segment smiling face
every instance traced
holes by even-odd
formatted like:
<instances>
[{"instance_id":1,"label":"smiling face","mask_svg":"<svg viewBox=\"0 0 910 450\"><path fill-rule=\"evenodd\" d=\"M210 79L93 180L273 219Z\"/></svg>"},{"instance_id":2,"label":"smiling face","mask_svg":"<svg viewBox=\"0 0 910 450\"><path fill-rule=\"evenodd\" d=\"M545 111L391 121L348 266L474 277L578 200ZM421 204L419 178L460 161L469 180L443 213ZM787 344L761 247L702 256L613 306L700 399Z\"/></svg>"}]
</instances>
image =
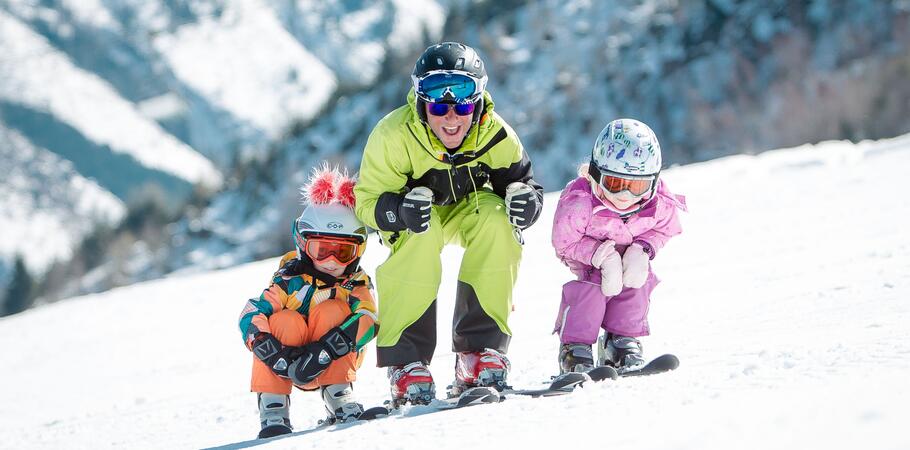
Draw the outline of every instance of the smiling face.
<instances>
[{"instance_id":1,"label":"smiling face","mask_svg":"<svg viewBox=\"0 0 910 450\"><path fill-rule=\"evenodd\" d=\"M339 263L331 258L321 261L313 261L315 268L321 272L325 273L334 277L339 278L344 272L347 266Z\"/></svg>"},{"instance_id":2,"label":"smiling face","mask_svg":"<svg viewBox=\"0 0 910 450\"><path fill-rule=\"evenodd\" d=\"M610 209L619 213L623 213L634 210L641 201L644 200L645 196L633 196L628 190L624 190L618 193L612 193L604 189L598 184L588 177L592 191L601 202Z\"/></svg>"},{"instance_id":3,"label":"smiling face","mask_svg":"<svg viewBox=\"0 0 910 450\"><path fill-rule=\"evenodd\" d=\"M604 196L617 210L622 211L628 210L639 202L643 198L640 196L635 196L625 189L624 191L617 193L604 192Z\"/></svg>"},{"instance_id":4,"label":"smiling face","mask_svg":"<svg viewBox=\"0 0 910 450\"><path fill-rule=\"evenodd\" d=\"M459 116L455 113L454 108L450 108L447 114L443 116L435 116L429 113L429 105L425 105L427 109L426 113L428 125L434 133L440 140L447 149L454 149L460 147L472 124L472 115Z\"/></svg>"}]
</instances>

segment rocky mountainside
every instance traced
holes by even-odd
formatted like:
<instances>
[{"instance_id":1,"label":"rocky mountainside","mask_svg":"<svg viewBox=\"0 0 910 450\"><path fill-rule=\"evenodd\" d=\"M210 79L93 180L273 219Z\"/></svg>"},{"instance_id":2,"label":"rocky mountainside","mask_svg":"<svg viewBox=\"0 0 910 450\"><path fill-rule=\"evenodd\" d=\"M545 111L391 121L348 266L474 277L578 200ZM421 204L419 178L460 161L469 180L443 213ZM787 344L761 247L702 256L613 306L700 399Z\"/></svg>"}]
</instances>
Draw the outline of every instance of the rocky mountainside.
<instances>
[{"instance_id":1,"label":"rocky mountainside","mask_svg":"<svg viewBox=\"0 0 910 450\"><path fill-rule=\"evenodd\" d=\"M6 81L0 89L0 124L32 147L73 162L74 170L125 202L130 190L151 182L185 199L194 182L216 186L163 224L153 240L134 232L87 277L80 275L66 295L163 275L172 271L226 266L278 253L289 245L288 223L299 212L297 188L309 169L327 159L356 170L369 130L384 114L403 103L414 59L430 42L460 40L477 48L486 60L497 111L517 130L537 169L537 175L548 191L559 190L585 156L598 132L612 117L636 117L650 124L660 138L668 165L833 139L860 140L894 136L910 129L910 1L813 0L808 2L707 0L592 1L491 1L383 2L245 0L238 2L210 0L148 1L0 0L0 73ZM30 253L29 246L20 243L0 250L6 255ZM37 189L45 204L70 204L62 198ZM3 158L3 169L30 172L19 163ZM90 217L65 207L69 220L87 221Z\"/></svg>"}]
</instances>

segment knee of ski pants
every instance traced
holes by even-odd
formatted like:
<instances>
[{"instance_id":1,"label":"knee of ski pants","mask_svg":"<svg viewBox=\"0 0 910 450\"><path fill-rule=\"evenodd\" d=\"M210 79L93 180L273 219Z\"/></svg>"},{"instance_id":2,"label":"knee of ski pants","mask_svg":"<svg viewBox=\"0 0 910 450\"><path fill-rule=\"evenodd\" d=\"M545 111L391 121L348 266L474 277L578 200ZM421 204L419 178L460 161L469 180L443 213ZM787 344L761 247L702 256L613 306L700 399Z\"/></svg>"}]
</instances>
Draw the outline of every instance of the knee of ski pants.
<instances>
[{"instance_id":1,"label":"knee of ski pants","mask_svg":"<svg viewBox=\"0 0 910 450\"><path fill-rule=\"evenodd\" d=\"M347 302L339 299L330 299L311 306L309 317L309 326L311 333L308 342L318 341L329 330L342 324L346 318L353 314ZM362 363L364 353L353 351L332 362L324 372L311 382L301 388L307 390L315 389L321 386L352 382L356 380L356 371Z\"/></svg>"},{"instance_id":2,"label":"knee of ski pants","mask_svg":"<svg viewBox=\"0 0 910 450\"><path fill-rule=\"evenodd\" d=\"M352 314L351 308L346 301L339 299L330 299L311 306L309 314L308 326L310 333L305 342L312 342L318 340L327 332L333 328L342 324L346 318Z\"/></svg>"},{"instance_id":3,"label":"knee of ski pants","mask_svg":"<svg viewBox=\"0 0 910 450\"><path fill-rule=\"evenodd\" d=\"M597 338L600 329L600 325L606 306L606 298L602 295L599 285L579 280L574 280L563 285L562 297L554 331L560 335L561 343L593 343Z\"/></svg>"},{"instance_id":4,"label":"knee of ski pants","mask_svg":"<svg viewBox=\"0 0 910 450\"><path fill-rule=\"evenodd\" d=\"M440 219L433 214L429 230L419 234L408 231L401 232L393 244L388 241L391 235L383 233L383 241L391 250L389 256L376 270L375 283L381 299L393 296L397 299L415 295L431 299L435 297L435 293L441 280L442 265L440 256L444 246L443 229ZM381 302L377 305L381 311L388 307Z\"/></svg>"},{"instance_id":5,"label":"knee of ski pants","mask_svg":"<svg viewBox=\"0 0 910 450\"><path fill-rule=\"evenodd\" d=\"M426 251L432 253L433 249L441 250L444 245L443 226L435 209L431 211L430 224L427 230L422 233L415 233L409 230L394 232L380 231L381 242L391 250L392 254L396 253L406 248L410 251Z\"/></svg>"},{"instance_id":6,"label":"knee of ski pants","mask_svg":"<svg viewBox=\"0 0 910 450\"><path fill-rule=\"evenodd\" d=\"M300 346L317 340L329 330L341 324L351 312L347 303L339 299L330 299L312 307L308 322L299 312L292 310L282 310L272 314L269 318L269 325L273 335L285 346ZM363 364L364 352L352 352L332 362L325 372L308 384L296 387L305 390L313 390L325 385L352 382L356 380L356 370ZM276 375L267 366L254 356L251 390L255 392L266 392L278 394L290 394L292 387L291 381Z\"/></svg>"},{"instance_id":7,"label":"knee of ski pants","mask_svg":"<svg viewBox=\"0 0 910 450\"><path fill-rule=\"evenodd\" d=\"M276 337L284 346L299 346L309 342L309 326L304 316L295 310L283 309L272 314L269 318L269 327L272 335Z\"/></svg>"},{"instance_id":8,"label":"knee of ski pants","mask_svg":"<svg viewBox=\"0 0 910 450\"><path fill-rule=\"evenodd\" d=\"M459 244L466 248L480 247L484 249L489 249L490 263L494 260L504 263L508 261L511 265L521 259L522 241L520 233L510 222L503 199L491 192L482 191L478 194L478 203L469 202L470 208L465 210L463 219L459 225L458 236Z\"/></svg>"}]
</instances>

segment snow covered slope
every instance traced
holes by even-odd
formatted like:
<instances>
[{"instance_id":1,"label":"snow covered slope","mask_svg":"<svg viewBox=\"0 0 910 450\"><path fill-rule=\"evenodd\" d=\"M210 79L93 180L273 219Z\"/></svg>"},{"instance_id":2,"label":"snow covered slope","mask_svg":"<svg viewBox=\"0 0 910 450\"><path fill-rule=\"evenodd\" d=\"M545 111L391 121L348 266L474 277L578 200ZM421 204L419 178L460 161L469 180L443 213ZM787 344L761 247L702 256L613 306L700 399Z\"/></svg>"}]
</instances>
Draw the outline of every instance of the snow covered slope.
<instances>
[{"instance_id":1,"label":"snow covered slope","mask_svg":"<svg viewBox=\"0 0 910 450\"><path fill-rule=\"evenodd\" d=\"M95 225L116 223L127 211L122 202L95 182L80 175L70 162L45 149L34 147L19 134L0 125L0 159L4 163L0 167L4 172L0 184L0 198L5 199L0 204L0 249L17 249L32 270L46 267L56 259L60 260L68 258L72 249Z\"/></svg>"},{"instance_id":2,"label":"snow covered slope","mask_svg":"<svg viewBox=\"0 0 910 450\"><path fill-rule=\"evenodd\" d=\"M434 448L553 448L592 445L621 449L909 448L910 438L903 430L910 416L910 394L905 387L910 368L910 238L902 223L910 214L910 204L900 196L910 165L910 135L895 139L857 145L836 142L751 156L738 156L665 171L665 178L673 190L687 195L691 212L684 217L685 233L670 243L654 262L663 283L654 294L650 317L653 335L643 341L650 356L672 351L682 358L680 370L666 375L591 385L569 396L549 399L511 399L502 404L338 427L261 443L263 448ZM247 390L251 356L244 350L235 322L245 299L263 289L278 261L273 259L215 272L173 277L70 300L0 320L0 386L0 448L248 448L259 427L255 399ZM571 276L554 257L548 239L556 195L550 194L541 222L526 234L527 246L516 295L511 381L518 386L532 386L555 372L556 338L550 334L562 284ZM377 405L387 396L387 382L371 348L355 390L365 404ZM441 338L448 335L459 249L447 247L438 321ZM298 432L310 429L323 414L318 395L294 392L291 416ZM441 339L432 368L440 388L451 380L454 359L446 339ZM372 274L386 253L373 241L364 262Z\"/></svg>"}]
</instances>

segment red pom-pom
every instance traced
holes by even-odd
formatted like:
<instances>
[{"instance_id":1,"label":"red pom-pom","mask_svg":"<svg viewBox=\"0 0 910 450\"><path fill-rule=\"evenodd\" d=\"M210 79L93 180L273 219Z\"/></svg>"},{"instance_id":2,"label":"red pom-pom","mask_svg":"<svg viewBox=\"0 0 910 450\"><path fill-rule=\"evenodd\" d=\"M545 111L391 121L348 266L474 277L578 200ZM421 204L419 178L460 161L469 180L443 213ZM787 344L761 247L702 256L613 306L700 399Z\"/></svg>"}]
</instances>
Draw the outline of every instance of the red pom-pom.
<instances>
[{"instance_id":1,"label":"red pom-pom","mask_svg":"<svg viewBox=\"0 0 910 450\"><path fill-rule=\"evenodd\" d=\"M326 163L318 168L314 168L313 172L305 185L301 187L304 203L315 205L320 204L328 204L336 202L353 209L355 204L354 188L356 181L348 175L347 169L343 171L337 167L331 167Z\"/></svg>"},{"instance_id":2,"label":"red pom-pom","mask_svg":"<svg viewBox=\"0 0 910 450\"><path fill-rule=\"evenodd\" d=\"M338 173L336 169L330 169L326 164L322 167L314 170L307 184L301 189L305 202L312 204L330 204L335 198L335 187L336 177Z\"/></svg>"},{"instance_id":3,"label":"red pom-pom","mask_svg":"<svg viewBox=\"0 0 910 450\"><path fill-rule=\"evenodd\" d=\"M336 196L337 200L343 205L353 209L355 205L354 187L356 183L355 180L347 176L342 176L339 180Z\"/></svg>"}]
</instances>

